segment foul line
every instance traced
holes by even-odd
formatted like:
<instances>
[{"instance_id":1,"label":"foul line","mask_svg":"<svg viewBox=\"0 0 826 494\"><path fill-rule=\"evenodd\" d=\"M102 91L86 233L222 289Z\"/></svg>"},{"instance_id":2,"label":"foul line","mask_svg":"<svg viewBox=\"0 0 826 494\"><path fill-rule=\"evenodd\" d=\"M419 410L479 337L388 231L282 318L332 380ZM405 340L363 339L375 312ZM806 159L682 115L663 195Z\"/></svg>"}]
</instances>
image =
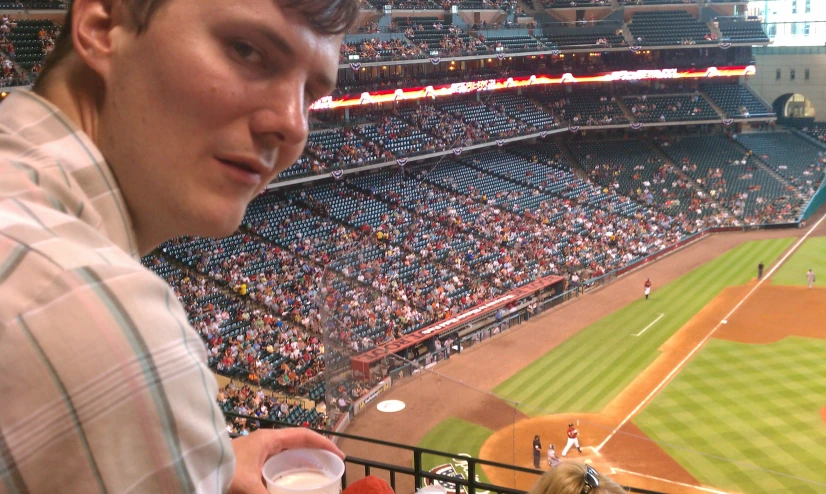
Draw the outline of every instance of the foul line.
<instances>
[{"instance_id":1,"label":"foul line","mask_svg":"<svg viewBox=\"0 0 826 494\"><path fill-rule=\"evenodd\" d=\"M631 335L633 336L639 336L641 335L651 327L665 315L666 314L659 314L661 315L657 318L647 326L640 332L636 334Z\"/></svg>"},{"instance_id":2,"label":"foul line","mask_svg":"<svg viewBox=\"0 0 826 494\"><path fill-rule=\"evenodd\" d=\"M611 474L622 473L642 477L648 479L694 489L715 494L730 494L726 491L722 491L702 486L693 485L644 474L621 469L613 467L611 467Z\"/></svg>"},{"instance_id":3,"label":"foul line","mask_svg":"<svg viewBox=\"0 0 826 494\"><path fill-rule=\"evenodd\" d=\"M734 312L738 310L747 299L782 265L826 218L826 214L813 225L809 229L792 247L768 272L735 306L689 353L643 400L628 416L624 418L621 422L606 438L595 450L598 451L635 415L686 363L713 335L725 321L729 319Z\"/></svg>"}]
</instances>

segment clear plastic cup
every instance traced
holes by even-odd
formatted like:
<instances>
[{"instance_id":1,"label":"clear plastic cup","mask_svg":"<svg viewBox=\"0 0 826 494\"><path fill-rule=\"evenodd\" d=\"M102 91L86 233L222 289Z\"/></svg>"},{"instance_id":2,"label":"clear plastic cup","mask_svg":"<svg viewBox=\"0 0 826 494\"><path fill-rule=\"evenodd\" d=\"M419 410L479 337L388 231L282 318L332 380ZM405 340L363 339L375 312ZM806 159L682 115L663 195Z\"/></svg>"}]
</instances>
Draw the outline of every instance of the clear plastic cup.
<instances>
[{"instance_id":1,"label":"clear plastic cup","mask_svg":"<svg viewBox=\"0 0 826 494\"><path fill-rule=\"evenodd\" d=\"M269 458L264 464L262 472L269 494L339 494L341 490L341 478L345 470L344 461L333 453L319 449L292 449L284 451Z\"/></svg>"}]
</instances>

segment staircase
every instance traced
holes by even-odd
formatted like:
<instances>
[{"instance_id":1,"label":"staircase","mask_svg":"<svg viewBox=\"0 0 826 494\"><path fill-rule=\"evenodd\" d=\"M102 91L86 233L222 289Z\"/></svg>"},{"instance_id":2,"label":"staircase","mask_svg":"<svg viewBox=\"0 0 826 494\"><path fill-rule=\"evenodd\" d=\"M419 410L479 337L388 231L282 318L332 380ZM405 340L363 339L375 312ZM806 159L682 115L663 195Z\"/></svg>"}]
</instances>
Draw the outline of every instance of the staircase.
<instances>
[{"instance_id":1,"label":"staircase","mask_svg":"<svg viewBox=\"0 0 826 494\"><path fill-rule=\"evenodd\" d=\"M521 8L523 12L530 14L528 15L538 12L544 12L544 7L542 4L541 0L535 0L533 3L534 8L530 8L523 0L517 0L517 7Z\"/></svg>"},{"instance_id":2,"label":"staircase","mask_svg":"<svg viewBox=\"0 0 826 494\"><path fill-rule=\"evenodd\" d=\"M667 164L672 167L673 170L696 191L701 192L704 197L712 197L709 192L698 184L696 180L684 173L681 168L668 157L653 141L650 137L645 137L645 141L659 158L663 160ZM716 205L719 210L728 214L730 218L741 219L720 202L715 200Z\"/></svg>"},{"instance_id":3,"label":"staircase","mask_svg":"<svg viewBox=\"0 0 826 494\"><path fill-rule=\"evenodd\" d=\"M757 99L767 108L769 112L774 112L774 107L770 104L756 91L752 88L750 86L747 82L742 85Z\"/></svg>"},{"instance_id":4,"label":"staircase","mask_svg":"<svg viewBox=\"0 0 826 494\"><path fill-rule=\"evenodd\" d=\"M616 99L617 104L621 110L624 116L631 122L637 122L633 114L630 109L625 103L622 97L617 95L613 95Z\"/></svg>"},{"instance_id":5,"label":"staircase","mask_svg":"<svg viewBox=\"0 0 826 494\"><path fill-rule=\"evenodd\" d=\"M722 40L723 36L721 32L718 27L717 28L713 22L707 22L706 25L713 35L715 35L717 40Z\"/></svg>"},{"instance_id":6,"label":"staircase","mask_svg":"<svg viewBox=\"0 0 826 494\"><path fill-rule=\"evenodd\" d=\"M562 153L562 156L567 160L571 167L571 171L578 177L586 181L591 181L586 170L581 165L571 152L567 145L567 141L562 138L558 138L555 142Z\"/></svg>"},{"instance_id":7,"label":"staircase","mask_svg":"<svg viewBox=\"0 0 826 494\"><path fill-rule=\"evenodd\" d=\"M806 197L798 188L793 185L786 179L775 171L775 170L760 159L758 155L752 153L751 158L757 166L777 180L790 190L792 190L795 197L805 201ZM744 155L751 151L736 140L732 140L732 142L736 148L742 151Z\"/></svg>"},{"instance_id":8,"label":"staircase","mask_svg":"<svg viewBox=\"0 0 826 494\"><path fill-rule=\"evenodd\" d=\"M724 110L707 94L703 91L701 91L700 94L713 109L720 115L721 119L726 118L726 114Z\"/></svg>"}]
</instances>

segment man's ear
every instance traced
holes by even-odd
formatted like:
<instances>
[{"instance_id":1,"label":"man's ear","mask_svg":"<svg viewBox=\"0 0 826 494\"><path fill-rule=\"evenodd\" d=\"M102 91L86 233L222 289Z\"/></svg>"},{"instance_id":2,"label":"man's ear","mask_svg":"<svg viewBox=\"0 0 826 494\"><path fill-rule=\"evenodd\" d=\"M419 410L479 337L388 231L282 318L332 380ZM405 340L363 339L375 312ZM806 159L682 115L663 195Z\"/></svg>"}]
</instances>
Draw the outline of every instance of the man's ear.
<instances>
[{"instance_id":1,"label":"man's ear","mask_svg":"<svg viewBox=\"0 0 826 494\"><path fill-rule=\"evenodd\" d=\"M117 28L123 28L124 14L123 0L74 0L72 10L72 41L74 50L87 66L105 80L108 79L111 69L112 56L116 46L116 38L113 34Z\"/></svg>"}]
</instances>

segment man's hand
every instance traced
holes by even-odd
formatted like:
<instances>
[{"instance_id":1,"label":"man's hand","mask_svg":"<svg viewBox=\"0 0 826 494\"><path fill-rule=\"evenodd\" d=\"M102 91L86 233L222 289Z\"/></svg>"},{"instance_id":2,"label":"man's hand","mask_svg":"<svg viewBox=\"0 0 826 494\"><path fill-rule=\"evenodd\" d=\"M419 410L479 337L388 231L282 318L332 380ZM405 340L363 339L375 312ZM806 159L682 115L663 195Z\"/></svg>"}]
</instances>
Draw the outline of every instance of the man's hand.
<instances>
[{"instance_id":1,"label":"man's hand","mask_svg":"<svg viewBox=\"0 0 826 494\"><path fill-rule=\"evenodd\" d=\"M266 488L262 478L263 465L268 458L284 450L302 448L324 449L333 453L344 459L345 454L329 440L321 435L304 428L274 429L262 429L248 435L233 439L232 444L236 459L235 470L229 494L267 494Z\"/></svg>"}]
</instances>

